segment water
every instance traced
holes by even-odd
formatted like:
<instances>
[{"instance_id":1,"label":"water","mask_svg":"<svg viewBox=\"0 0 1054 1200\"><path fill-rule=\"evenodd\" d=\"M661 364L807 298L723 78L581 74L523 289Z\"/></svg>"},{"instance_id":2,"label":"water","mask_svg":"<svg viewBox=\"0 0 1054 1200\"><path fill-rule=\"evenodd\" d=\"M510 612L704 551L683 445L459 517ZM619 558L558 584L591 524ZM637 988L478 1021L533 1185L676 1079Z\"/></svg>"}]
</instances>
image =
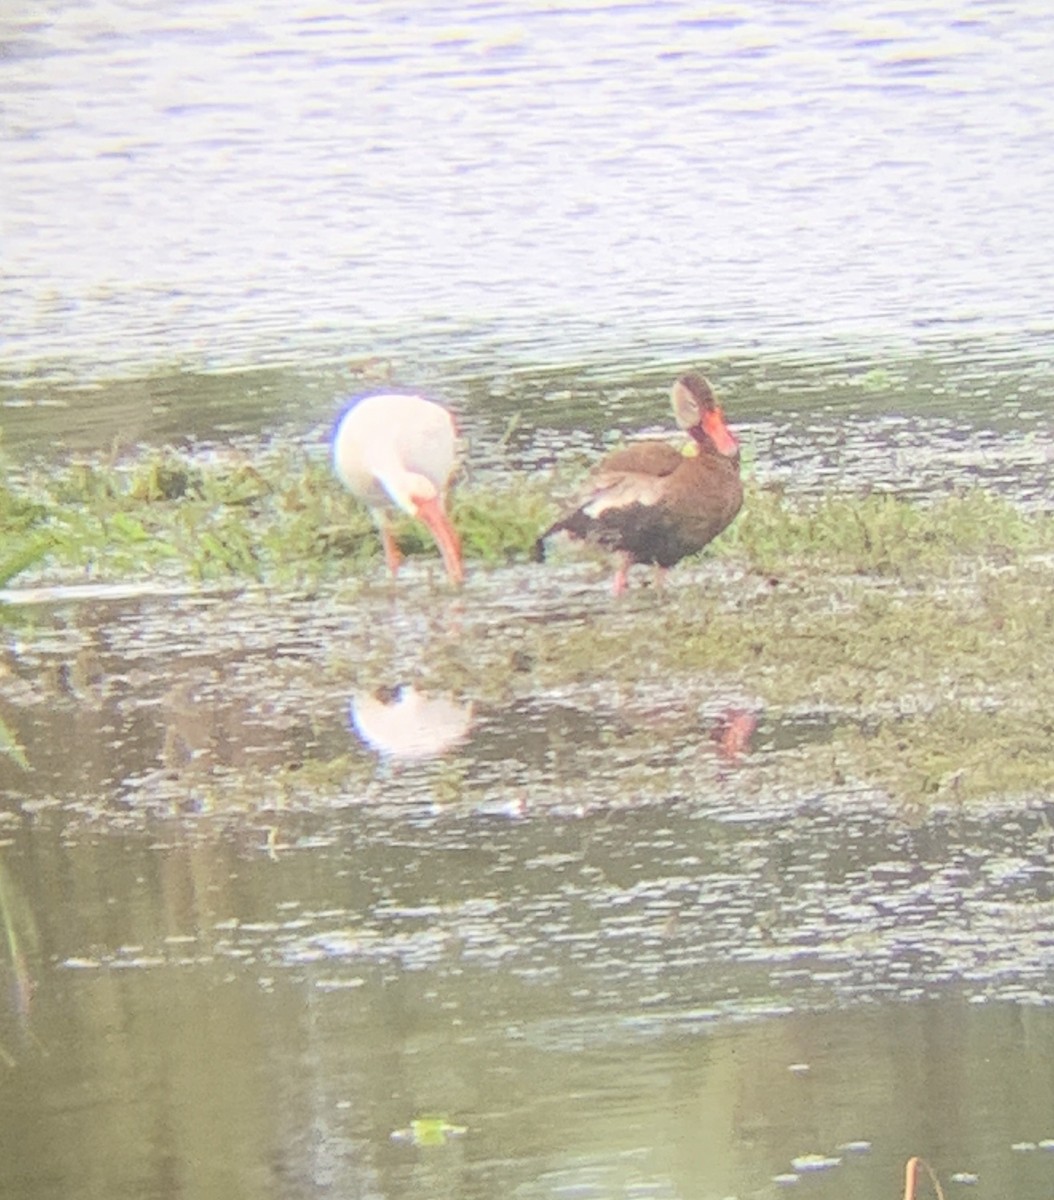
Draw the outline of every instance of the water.
<instances>
[{"instance_id":1,"label":"water","mask_svg":"<svg viewBox=\"0 0 1054 1200\"><path fill-rule=\"evenodd\" d=\"M514 662L519 627L617 620L586 571L515 568L473 580L472 608L363 592L302 596L93 587L21 597L0 653L0 717L27 750L29 773L0 755L0 975L0 1179L5 1196L523 1197L892 1196L913 1153L967 1195L1043 1200L1054 1187L1050 797L921 814L873 788L809 771L842 717L827 711L762 712L746 757L723 754L718 730L755 699L744 686L710 678L627 687L586 675L539 691ZM1054 475L1050 421L1053 16L1046 5L783 5L759 2L703 12L681 3L513 7L483 2L426 14L376 2L340 12L259 5L8 5L0 16L3 450L12 464L165 445L257 453L286 438L323 450L339 394L385 380L438 392L457 408L473 473L546 469L663 423L669 379L689 363L711 370L761 483L804 493L887 490L928 498L980 483L1030 507L1049 507ZM511 679L498 686L483 663L459 663L475 690L452 697L467 724L441 759L405 762L356 734L354 698L426 678L473 619L507 640ZM672 584L722 590L712 563Z\"/></svg>"},{"instance_id":2,"label":"water","mask_svg":"<svg viewBox=\"0 0 1054 1200\"><path fill-rule=\"evenodd\" d=\"M44 812L4 851L5 882L38 916L37 988L24 1026L5 1014L3 1047L10 1055L0 1135L5 1191L22 1196L135 1194L372 1195L682 1196L763 1194L805 1154L841 1160L822 1173L800 1172L800 1188L819 1196L889 1196L910 1153L924 1152L942 1171L978 1174L977 1195L1049 1195L1054 1159L1037 1144L1050 1136L1049 898L1018 867L997 878L982 868L998 823L950 822L931 830L891 832L876 815L852 814L840 845L826 845L820 816L738 822L701 818L713 796L702 791L687 804L569 817L489 819L465 810L429 811L397 786L386 809L350 803L328 816L276 811L235 823L132 818L119 838L95 819ZM463 1132L415 1146L414 1122L446 1123ZM1041 850L1040 822L1029 820L1017 840ZM770 949L757 925L758 887L769 914ZM986 925L1001 912L1004 924L981 957Z\"/></svg>"},{"instance_id":3,"label":"water","mask_svg":"<svg viewBox=\"0 0 1054 1200\"><path fill-rule=\"evenodd\" d=\"M926 498L984 486L1030 508L1048 508L1054 491L1054 432L1049 413L1054 400L1049 355L1004 354L991 344L870 357L842 352L812 358L739 355L705 361L744 449L746 470L762 483L800 494L860 493L872 490ZM192 455L236 452L251 458L293 441L324 458L342 394L362 390L363 381L352 371L273 369L227 375L170 374L79 389L55 385L13 390L5 406L0 399L4 451L13 464L95 455L111 462L138 457L145 445L172 446ZM635 368L619 362L603 366L521 368L511 374L432 364L423 372L430 391L452 404L464 437L464 466L470 480L563 467L580 473L616 440L643 434L669 436L669 384L682 362ZM401 386L421 385L409 375L395 381Z\"/></svg>"},{"instance_id":4,"label":"water","mask_svg":"<svg viewBox=\"0 0 1054 1200\"><path fill-rule=\"evenodd\" d=\"M734 3L706 13L681 2L514 6L496 0L423 15L384 1L302 13L277 4L7 6L0 20L5 136L0 151L4 182L3 375L81 380L178 366L204 370L387 354L401 367L441 360L520 362L689 359L725 350L812 346L834 339L903 344L961 335L1043 344L1054 324L1047 215L1054 206L1051 142L1054 17L1044 3L884 5Z\"/></svg>"},{"instance_id":5,"label":"water","mask_svg":"<svg viewBox=\"0 0 1054 1200\"><path fill-rule=\"evenodd\" d=\"M444 759L399 762L363 741L349 714L351 697L377 682L414 678L482 621L514 638L517 623L595 620L597 592L555 572L529 590L513 570L483 581L471 610L373 593L293 599L263 593L64 597L22 609L33 625L13 626L2 664L4 711L34 767L27 775L0 759L5 838L0 864L9 999L0 1009L0 1054L5 1064L0 1176L12 1196L147 1194L232 1195L670 1196L769 1195L785 1175L811 1195L889 1196L910 1154L924 1153L944 1176L977 1175L976 1194L1043 1198L1051 1187L1051 949L1054 927L1050 801L917 813L871 787L801 772L804 752L830 738L837 714L763 712L747 758L728 759L707 732L747 696L719 679L622 685L583 677L540 691L526 677L490 692L482 662L468 724Z\"/></svg>"}]
</instances>

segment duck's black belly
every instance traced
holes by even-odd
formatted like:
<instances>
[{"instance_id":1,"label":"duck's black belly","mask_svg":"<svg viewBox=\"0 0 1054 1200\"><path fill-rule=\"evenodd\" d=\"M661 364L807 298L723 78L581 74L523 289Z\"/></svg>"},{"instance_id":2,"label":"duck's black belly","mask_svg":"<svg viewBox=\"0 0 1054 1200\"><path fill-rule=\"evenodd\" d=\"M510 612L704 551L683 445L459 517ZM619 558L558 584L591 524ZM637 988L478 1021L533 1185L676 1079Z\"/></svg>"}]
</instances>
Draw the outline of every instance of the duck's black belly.
<instances>
[{"instance_id":1,"label":"duck's black belly","mask_svg":"<svg viewBox=\"0 0 1054 1200\"><path fill-rule=\"evenodd\" d=\"M700 550L713 536L708 530L677 519L677 515L662 505L631 505L606 512L594 518L579 510L564 521L561 526L573 535L613 551L627 553L638 563L654 564L664 568L671 567L685 557Z\"/></svg>"}]
</instances>

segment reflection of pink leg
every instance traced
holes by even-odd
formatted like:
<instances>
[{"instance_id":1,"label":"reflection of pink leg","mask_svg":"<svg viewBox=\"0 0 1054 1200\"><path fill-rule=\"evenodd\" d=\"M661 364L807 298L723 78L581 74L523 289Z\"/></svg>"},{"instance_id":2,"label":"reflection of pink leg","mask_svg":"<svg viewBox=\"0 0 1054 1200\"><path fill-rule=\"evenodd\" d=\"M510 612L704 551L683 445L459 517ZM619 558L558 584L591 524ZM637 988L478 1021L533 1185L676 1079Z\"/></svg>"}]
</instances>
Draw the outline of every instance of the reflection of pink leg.
<instances>
[{"instance_id":1,"label":"reflection of pink leg","mask_svg":"<svg viewBox=\"0 0 1054 1200\"><path fill-rule=\"evenodd\" d=\"M632 557L626 552L621 552L619 560L619 564L612 582L612 592L615 597L620 597L628 588L628 573L633 561Z\"/></svg>"},{"instance_id":2,"label":"reflection of pink leg","mask_svg":"<svg viewBox=\"0 0 1054 1200\"><path fill-rule=\"evenodd\" d=\"M385 558L388 569L393 578L397 575L402 559L402 555L387 524L383 523L380 527L380 531Z\"/></svg>"}]
</instances>

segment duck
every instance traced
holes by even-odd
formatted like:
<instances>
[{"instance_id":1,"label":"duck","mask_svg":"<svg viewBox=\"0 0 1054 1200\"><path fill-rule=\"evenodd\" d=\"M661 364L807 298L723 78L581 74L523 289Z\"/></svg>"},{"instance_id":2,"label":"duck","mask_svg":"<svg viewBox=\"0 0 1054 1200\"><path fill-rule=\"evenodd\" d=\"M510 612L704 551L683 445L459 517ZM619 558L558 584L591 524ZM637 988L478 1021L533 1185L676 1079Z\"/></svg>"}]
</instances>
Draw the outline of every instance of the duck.
<instances>
[{"instance_id":1,"label":"duck","mask_svg":"<svg viewBox=\"0 0 1054 1200\"><path fill-rule=\"evenodd\" d=\"M627 590L630 570L634 564L655 564L660 585L667 569L706 546L728 528L741 509L743 499L738 438L728 426L709 379L696 370L679 376L671 388L671 402L676 422L690 439L680 449L660 440L640 440L610 454L594 470L574 506L540 535L534 547L534 560L544 561L548 539L561 532L617 554L617 565L611 588L617 597Z\"/></svg>"},{"instance_id":2,"label":"duck","mask_svg":"<svg viewBox=\"0 0 1054 1200\"><path fill-rule=\"evenodd\" d=\"M417 394L373 393L352 400L339 416L332 439L332 460L337 477L351 493L368 506L379 531L387 567L394 582L403 558L391 530L392 515L401 511L423 522L436 542L449 582L458 588L465 578L460 538L447 512L447 496L452 476L457 468L457 428L452 414L444 405Z\"/></svg>"}]
</instances>

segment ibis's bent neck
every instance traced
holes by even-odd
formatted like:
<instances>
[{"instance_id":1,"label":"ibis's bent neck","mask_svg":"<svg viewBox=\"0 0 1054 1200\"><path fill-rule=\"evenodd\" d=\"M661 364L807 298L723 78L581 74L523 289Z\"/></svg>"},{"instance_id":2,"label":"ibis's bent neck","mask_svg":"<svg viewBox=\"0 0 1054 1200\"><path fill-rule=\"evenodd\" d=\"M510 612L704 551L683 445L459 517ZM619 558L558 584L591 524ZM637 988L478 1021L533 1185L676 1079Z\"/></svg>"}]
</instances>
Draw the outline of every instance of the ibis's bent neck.
<instances>
[{"instance_id":1,"label":"ibis's bent neck","mask_svg":"<svg viewBox=\"0 0 1054 1200\"><path fill-rule=\"evenodd\" d=\"M409 471L398 465L390 465L386 468L375 469L375 476L393 503L401 510L412 516L417 516L419 504L436 499L439 493L434 483L424 475Z\"/></svg>"}]
</instances>

